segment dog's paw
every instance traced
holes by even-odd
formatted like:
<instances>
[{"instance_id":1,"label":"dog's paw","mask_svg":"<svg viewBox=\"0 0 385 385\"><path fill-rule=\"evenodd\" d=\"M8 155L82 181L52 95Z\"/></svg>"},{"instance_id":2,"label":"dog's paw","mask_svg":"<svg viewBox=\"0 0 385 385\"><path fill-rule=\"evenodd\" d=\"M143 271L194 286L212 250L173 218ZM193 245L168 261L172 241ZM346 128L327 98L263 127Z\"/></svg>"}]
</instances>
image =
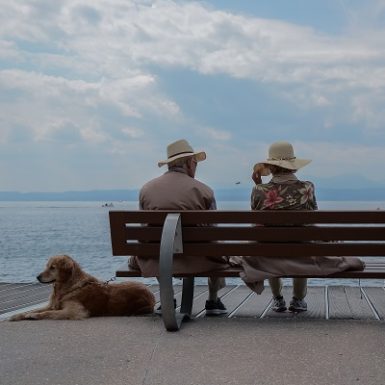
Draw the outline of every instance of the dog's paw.
<instances>
[{"instance_id":1,"label":"dog's paw","mask_svg":"<svg viewBox=\"0 0 385 385\"><path fill-rule=\"evenodd\" d=\"M16 321L24 320L25 318L24 319L25 314L21 313L22 314L17 314L9 318L9 321L13 322Z\"/></svg>"},{"instance_id":2,"label":"dog's paw","mask_svg":"<svg viewBox=\"0 0 385 385\"><path fill-rule=\"evenodd\" d=\"M29 314L25 314L24 319L29 320L36 320L40 319L40 317L39 313L27 313Z\"/></svg>"},{"instance_id":3,"label":"dog's paw","mask_svg":"<svg viewBox=\"0 0 385 385\"><path fill-rule=\"evenodd\" d=\"M9 321L13 321L30 320L35 320L40 319L39 313L20 313L22 314L17 314L9 318Z\"/></svg>"}]
</instances>

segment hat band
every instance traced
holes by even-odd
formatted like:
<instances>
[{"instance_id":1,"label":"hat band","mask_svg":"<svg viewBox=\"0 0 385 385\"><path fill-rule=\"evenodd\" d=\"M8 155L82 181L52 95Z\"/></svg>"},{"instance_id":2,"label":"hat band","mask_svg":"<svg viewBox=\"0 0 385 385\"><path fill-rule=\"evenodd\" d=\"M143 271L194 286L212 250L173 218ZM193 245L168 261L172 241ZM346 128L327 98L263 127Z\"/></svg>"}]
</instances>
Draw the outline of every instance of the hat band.
<instances>
[{"instance_id":1,"label":"hat band","mask_svg":"<svg viewBox=\"0 0 385 385\"><path fill-rule=\"evenodd\" d=\"M266 160L271 161L289 161L297 159L295 158L297 157L293 157L289 158L269 158Z\"/></svg>"},{"instance_id":2,"label":"hat band","mask_svg":"<svg viewBox=\"0 0 385 385\"><path fill-rule=\"evenodd\" d=\"M168 159L169 159L176 156L183 154L189 154L194 155L194 153L190 151L184 151L179 153L178 153L170 155L169 157L168 155Z\"/></svg>"}]
</instances>

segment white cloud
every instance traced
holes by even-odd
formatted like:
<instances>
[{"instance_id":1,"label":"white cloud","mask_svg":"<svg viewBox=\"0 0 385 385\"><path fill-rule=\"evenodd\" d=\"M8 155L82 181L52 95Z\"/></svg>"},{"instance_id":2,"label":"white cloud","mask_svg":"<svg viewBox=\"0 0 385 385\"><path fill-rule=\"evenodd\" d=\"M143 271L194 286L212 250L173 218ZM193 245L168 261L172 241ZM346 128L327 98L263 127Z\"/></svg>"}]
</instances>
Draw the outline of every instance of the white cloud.
<instances>
[{"instance_id":1,"label":"white cloud","mask_svg":"<svg viewBox=\"0 0 385 385\"><path fill-rule=\"evenodd\" d=\"M128 136L129 137L134 139L139 138L144 134L143 130L135 127L126 127L122 129L122 132Z\"/></svg>"},{"instance_id":2,"label":"white cloud","mask_svg":"<svg viewBox=\"0 0 385 385\"><path fill-rule=\"evenodd\" d=\"M6 15L13 20L10 27L3 27L3 36L7 37L13 31L19 31L26 18L38 33L29 33L24 39L41 43L46 41L54 30L60 37L55 47L62 50L63 56L73 56L73 61L81 61L87 70L92 65L92 70L111 76L121 77L125 72L133 71L145 62L171 66L182 66L208 73L225 73L238 77L253 78L257 80L290 82L305 81L309 77L315 80L356 78L357 72L346 73L345 69L355 69L357 64L368 64L372 60L384 60L384 52L385 42L374 44L364 36L359 39L354 35L340 37L320 35L309 27L302 27L282 21L260 19L212 10L197 2L178 2L162 0L154 1L152 6L133 1L88 1L66 0L56 12L48 7L49 21L34 17L47 3L43 1L21 7L6 5ZM87 12L96 15L92 23ZM377 31L378 38L383 37L383 32ZM342 72L337 72L341 65Z\"/></svg>"},{"instance_id":3,"label":"white cloud","mask_svg":"<svg viewBox=\"0 0 385 385\"><path fill-rule=\"evenodd\" d=\"M13 1L0 0L2 11L0 15L0 144L23 139L32 142L55 142L78 146L87 145L102 148L120 160L124 153L138 154L140 149L151 148L154 152L152 162L156 163L155 154L162 150L169 136L187 136L192 128L202 141L218 142L226 151L213 147L213 155L219 157L234 180L238 171L231 163L232 158L239 160L243 166L254 161L246 151L255 152L249 136L243 138L242 130L231 132L197 116L188 116L174 98L172 90L165 87L160 69L177 70L184 69L209 76L221 74L228 78L244 79L255 85L271 86L271 92L283 99L298 111L326 112L321 124L330 134L341 125L353 124L377 138L383 138L385 91L385 31L375 23L363 22L351 9L351 24L339 35L321 34L309 26L301 26L278 20L264 19L212 9L197 1L64 0L56 3L49 0ZM372 162L384 162L376 144L369 146L314 143L309 146L317 161L316 171L324 175L333 163L349 169L354 167L364 173ZM382 20L385 5L384 0L366 4L368 20ZM262 147L268 143L256 133L252 140ZM352 157L344 159L350 148L357 152L361 163ZM214 174L218 184L222 179L220 169L216 169ZM321 156L323 151L336 159L334 163ZM298 143L299 148L307 152L309 147Z\"/></svg>"},{"instance_id":4,"label":"white cloud","mask_svg":"<svg viewBox=\"0 0 385 385\"><path fill-rule=\"evenodd\" d=\"M385 111L383 107L385 104L385 97L384 90L373 90L372 92L368 92L357 95L352 97L352 122L360 122L365 121L367 125L367 131L373 134L377 133L379 134L384 133Z\"/></svg>"},{"instance_id":5,"label":"white cloud","mask_svg":"<svg viewBox=\"0 0 385 385\"><path fill-rule=\"evenodd\" d=\"M108 137L107 132L102 133L102 114L98 109L109 108L119 109L122 117L140 117L144 111L160 115L176 116L179 112L178 106L172 101L161 96L154 86L153 78L144 75L123 79L93 83L80 80L73 80L36 73L17 70L2 70L0 74L0 86L3 92L16 95L2 102L0 117L6 123L3 129L19 126L32 131L36 140L50 140L55 133L66 126L76 127L84 141L101 142Z\"/></svg>"},{"instance_id":6,"label":"white cloud","mask_svg":"<svg viewBox=\"0 0 385 385\"><path fill-rule=\"evenodd\" d=\"M297 156L305 158L312 159L312 163L307 167L306 172L313 175L317 175L320 177L331 177L343 175L356 175L358 180L362 177L375 181L383 185L385 180L382 175L378 173L378 165L385 164L385 153L381 144L370 146L362 144L323 142L313 142L309 143L301 142L293 142Z\"/></svg>"},{"instance_id":7,"label":"white cloud","mask_svg":"<svg viewBox=\"0 0 385 385\"><path fill-rule=\"evenodd\" d=\"M13 42L10 41L0 40L0 57L4 60L12 60L16 62L19 60L20 55Z\"/></svg>"},{"instance_id":8,"label":"white cloud","mask_svg":"<svg viewBox=\"0 0 385 385\"><path fill-rule=\"evenodd\" d=\"M233 135L229 132L224 130L217 129L212 127L206 127L199 130L201 133L202 137L206 137L208 139L216 141L225 142L230 140L232 136Z\"/></svg>"},{"instance_id":9,"label":"white cloud","mask_svg":"<svg viewBox=\"0 0 385 385\"><path fill-rule=\"evenodd\" d=\"M36 53L20 48L19 55L23 55L30 65L72 72L74 77L91 78L94 83L103 78L105 83L102 91L108 96L113 93L112 102L117 102L123 113L129 116L142 116L140 111L130 103L126 102L121 93L136 86L142 89L152 90L148 82L155 82L152 75L143 73L142 67L147 64L174 67L182 67L208 74L224 73L234 77L272 83L298 85L300 93L309 95L315 106L329 105L329 95L354 88L357 94L363 88L370 90L385 86L385 33L382 29L358 36L354 33L340 37L321 35L309 27L299 26L277 20L267 20L233 14L207 8L200 2L176 2L168 0L159 0L151 2L113 0L86 1L68 0L55 7L50 6L48 2L42 0L31 3L7 3L3 5L2 29L3 47L13 39L17 45L20 39L36 44ZM143 109L165 110L171 114L179 114L179 107L172 101L155 101L160 95L153 96L148 92L140 95L146 102ZM380 12L383 3L376 3L372 9ZM292 96L293 103L302 104L301 97L297 101L295 92ZM320 98L311 96L320 90L322 94ZM48 49L56 52L44 52ZM375 32L377 39L372 39Z\"/></svg>"}]
</instances>

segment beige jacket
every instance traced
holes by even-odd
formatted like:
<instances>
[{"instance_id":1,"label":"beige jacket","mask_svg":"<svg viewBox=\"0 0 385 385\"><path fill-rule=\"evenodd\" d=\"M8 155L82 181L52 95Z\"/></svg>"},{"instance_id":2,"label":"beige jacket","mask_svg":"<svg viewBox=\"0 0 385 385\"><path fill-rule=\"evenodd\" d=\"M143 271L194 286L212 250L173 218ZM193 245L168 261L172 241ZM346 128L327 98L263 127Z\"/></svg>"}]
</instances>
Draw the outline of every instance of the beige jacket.
<instances>
[{"instance_id":1,"label":"beige jacket","mask_svg":"<svg viewBox=\"0 0 385 385\"><path fill-rule=\"evenodd\" d=\"M181 168L176 168L150 181L143 186L140 192L139 199L140 209L147 210L209 210L216 209L216 203L213 191L210 187L190 176ZM196 273L205 273L213 270L224 269L229 266L225 258L217 257L192 257L186 256L180 257L176 256L174 259L174 273L179 273L187 270ZM159 275L158 260L158 255L153 258L144 258L136 257L129 262L131 267L139 267L144 277L153 277Z\"/></svg>"}]
</instances>

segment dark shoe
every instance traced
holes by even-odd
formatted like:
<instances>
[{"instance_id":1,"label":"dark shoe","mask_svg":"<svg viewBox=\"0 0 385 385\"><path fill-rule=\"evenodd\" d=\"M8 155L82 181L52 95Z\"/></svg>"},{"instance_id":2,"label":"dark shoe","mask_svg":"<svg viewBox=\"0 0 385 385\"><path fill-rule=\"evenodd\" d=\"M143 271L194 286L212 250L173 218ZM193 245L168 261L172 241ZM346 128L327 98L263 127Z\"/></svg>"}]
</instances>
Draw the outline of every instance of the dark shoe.
<instances>
[{"instance_id":1,"label":"dark shoe","mask_svg":"<svg viewBox=\"0 0 385 385\"><path fill-rule=\"evenodd\" d=\"M160 306L153 312L158 315L162 315L162 313L161 306ZM177 306L177 303L175 297L174 300L174 310Z\"/></svg>"},{"instance_id":2,"label":"dark shoe","mask_svg":"<svg viewBox=\"0 0 385 385\"><path fill-rule=\"evenodd\" d=\"M207 300L205 306L206 315L215 316L225 314L227 313L227 309L226 308L219 298L216 301L212 300Z\"/></svg>"},{"instance_id":3,"label":"dark shoe","mask_svg":"<svg viewBox=\"0 0 385 385\"><path fill-rule=\"evenodd\" d=\"M286 303L283 297L281 296L276 296L278 297L274 297L274 301L272 306L272 310L276 312L282 312L286 311L287 307L286 308Z\"/></svg>"},{"instance_id":4,"label":"dark shoe","mask_svg":"<svg viewBox=\"0 0 385 385\"><path fill-rule=\"evenodd\" d=\"M296 299L298 298L293 297L291 303L290 301L289 311L294 312L298 312L307 311L307 303L302 299L303 300Z\"/></svg>"}]
</instances>

